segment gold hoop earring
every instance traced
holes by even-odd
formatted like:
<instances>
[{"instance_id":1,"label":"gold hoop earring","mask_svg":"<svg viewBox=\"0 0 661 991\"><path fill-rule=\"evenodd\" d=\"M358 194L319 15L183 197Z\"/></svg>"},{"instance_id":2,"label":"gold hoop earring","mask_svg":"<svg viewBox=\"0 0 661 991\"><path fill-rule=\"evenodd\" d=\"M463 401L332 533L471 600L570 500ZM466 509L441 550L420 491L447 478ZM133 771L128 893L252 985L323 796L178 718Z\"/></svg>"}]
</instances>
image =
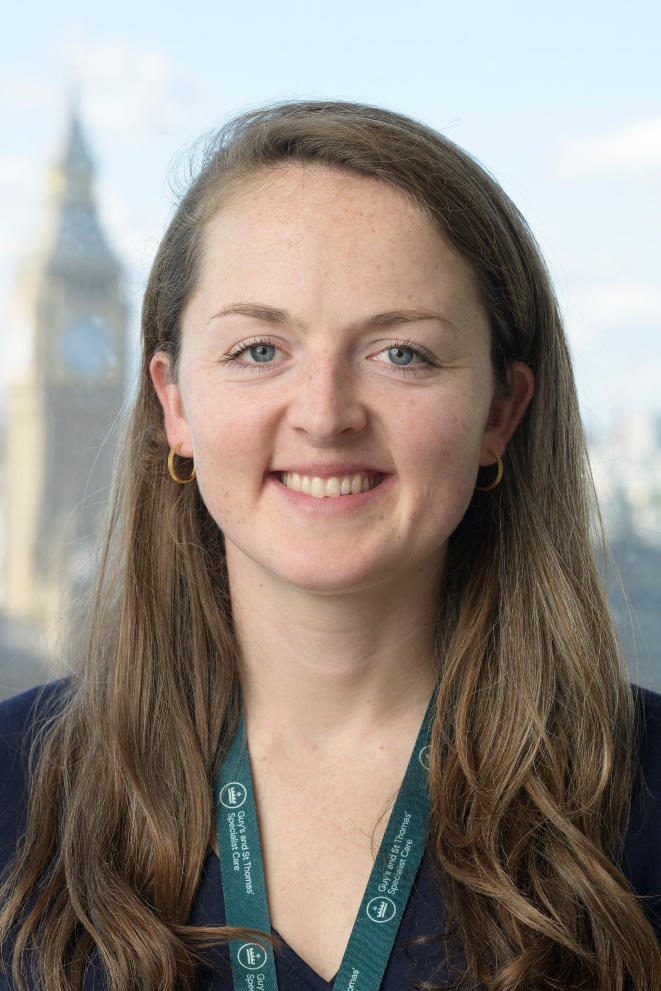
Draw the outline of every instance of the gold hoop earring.
<instances>
[{"instance_id":1,"label":"gold hoop earring","mask_svg":"<svg viewBox=\"0 0 661 991\"><path fill-rule=\"evenodd\" d=\"M172 479L179 484L188 484L196 478L196 471L194 467L189 478L185 479L178 476L174 467L174 458L176 453L183 443L182 441L170 449L167 461L168 470Z\"/></svg>"},{"instance_id":2,"label":"gold hoop earring","mask_svg":"<svg viewBox=\"0 0 661 991\"><path fill-rule=\"evenodd\" d=\"M490 485L483 487L479 486L475 486L475 491L487 492L495 488L500 482L503 476L504 468L502 460L495 452L488 450L488 453L495 457L497 464L497 473L495 479Z\"/></svg>"}]
</instances>

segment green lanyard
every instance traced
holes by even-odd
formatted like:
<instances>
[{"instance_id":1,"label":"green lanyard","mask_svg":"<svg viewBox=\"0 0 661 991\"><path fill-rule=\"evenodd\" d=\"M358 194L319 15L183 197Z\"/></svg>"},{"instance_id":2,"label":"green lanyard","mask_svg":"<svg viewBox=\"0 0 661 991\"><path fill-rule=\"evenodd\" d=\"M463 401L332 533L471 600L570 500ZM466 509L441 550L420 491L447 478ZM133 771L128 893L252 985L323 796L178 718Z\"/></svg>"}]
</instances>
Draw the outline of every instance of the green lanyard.
<instances>
[{"instance_id":1,"label":"green lanyard","mask_svg":"<svg viewBox=\"0 0 661 991\"><path fill-rule=\"evenodd\" d=\"M378 991L427 841L429 812L428 769L435 693L424 719L370 876L334 985L334 991ZM237 732L214 784L218 843L227 925L252 929L270 934L271 930L257 817L244 720L242 715ZM235 991L278 991L273 948L267 943L234 941L229 944Z\"/></svg>"}]
</instances>

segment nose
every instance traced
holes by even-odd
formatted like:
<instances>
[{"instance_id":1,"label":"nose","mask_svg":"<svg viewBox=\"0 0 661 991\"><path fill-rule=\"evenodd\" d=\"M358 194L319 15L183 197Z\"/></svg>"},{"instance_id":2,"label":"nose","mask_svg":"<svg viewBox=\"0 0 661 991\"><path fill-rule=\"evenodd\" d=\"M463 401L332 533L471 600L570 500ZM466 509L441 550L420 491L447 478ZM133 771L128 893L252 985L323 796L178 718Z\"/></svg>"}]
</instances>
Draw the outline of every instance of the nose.
<instances>
[{"instance_id":1,"label":"nose","mask_svg":"<svg viewBox=\"0 0 661 991\"><path fill-rule=\"evenodd\" d=\"M321 355L309 360L300 377L288 408L287 421L290 428L303 432L316 443L327 444L350 437L367 426L367 410L357 395L349 368L340 358L329 355Z\"/></svg>"}]
</instances>

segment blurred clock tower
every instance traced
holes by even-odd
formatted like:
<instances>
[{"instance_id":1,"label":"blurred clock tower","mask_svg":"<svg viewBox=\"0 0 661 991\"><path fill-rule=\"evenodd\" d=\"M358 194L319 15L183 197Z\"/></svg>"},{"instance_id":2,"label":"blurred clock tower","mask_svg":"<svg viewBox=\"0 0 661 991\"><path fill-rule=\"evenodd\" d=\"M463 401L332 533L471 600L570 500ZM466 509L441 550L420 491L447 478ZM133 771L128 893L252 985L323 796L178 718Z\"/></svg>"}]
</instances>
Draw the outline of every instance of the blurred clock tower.
<instances>
[{"instance_id":1,"label":"blurred clock tower","mask_svg":"<svg viewBox=\"0 0 661 991\"><path fill-rule=\"evenodd\" d=\"M59 619L63 598L83 579L96 531L109 494L114 448L107 438L121 409L125 383L126 317L120 270L99 223L94 194L94 169L77 116L72 113L61 157L50 174L50 199L47 230L27 264L18 285L11 328L5 471L7 517L4 592L4 607L6 615L51 626Z\"/></svg>"}]
</instances>

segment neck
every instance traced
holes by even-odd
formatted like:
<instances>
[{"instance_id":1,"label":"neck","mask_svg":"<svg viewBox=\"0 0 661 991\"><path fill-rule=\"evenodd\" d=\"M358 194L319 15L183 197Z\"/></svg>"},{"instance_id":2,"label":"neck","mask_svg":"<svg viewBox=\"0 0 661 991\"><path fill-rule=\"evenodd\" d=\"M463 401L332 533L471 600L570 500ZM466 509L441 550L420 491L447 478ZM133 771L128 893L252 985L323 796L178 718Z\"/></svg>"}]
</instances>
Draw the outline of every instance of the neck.
<instances>
[{"instance_id":1,"label":"neck","mask_svg":"<svg viewBox=\"0 0 661 991\"><path fill-rule=\"evenodd\" d=\"M423 713L437 678L434 647L436 634L440 569L438 558L377 587L347 594L322 594L303 591L286 584L244 556L228 540L227 553L234 621L240 647L242 688L247 719L274 733L312 742L342 734L369 732L372 726Z\"/></svg>"}]
</instances>

